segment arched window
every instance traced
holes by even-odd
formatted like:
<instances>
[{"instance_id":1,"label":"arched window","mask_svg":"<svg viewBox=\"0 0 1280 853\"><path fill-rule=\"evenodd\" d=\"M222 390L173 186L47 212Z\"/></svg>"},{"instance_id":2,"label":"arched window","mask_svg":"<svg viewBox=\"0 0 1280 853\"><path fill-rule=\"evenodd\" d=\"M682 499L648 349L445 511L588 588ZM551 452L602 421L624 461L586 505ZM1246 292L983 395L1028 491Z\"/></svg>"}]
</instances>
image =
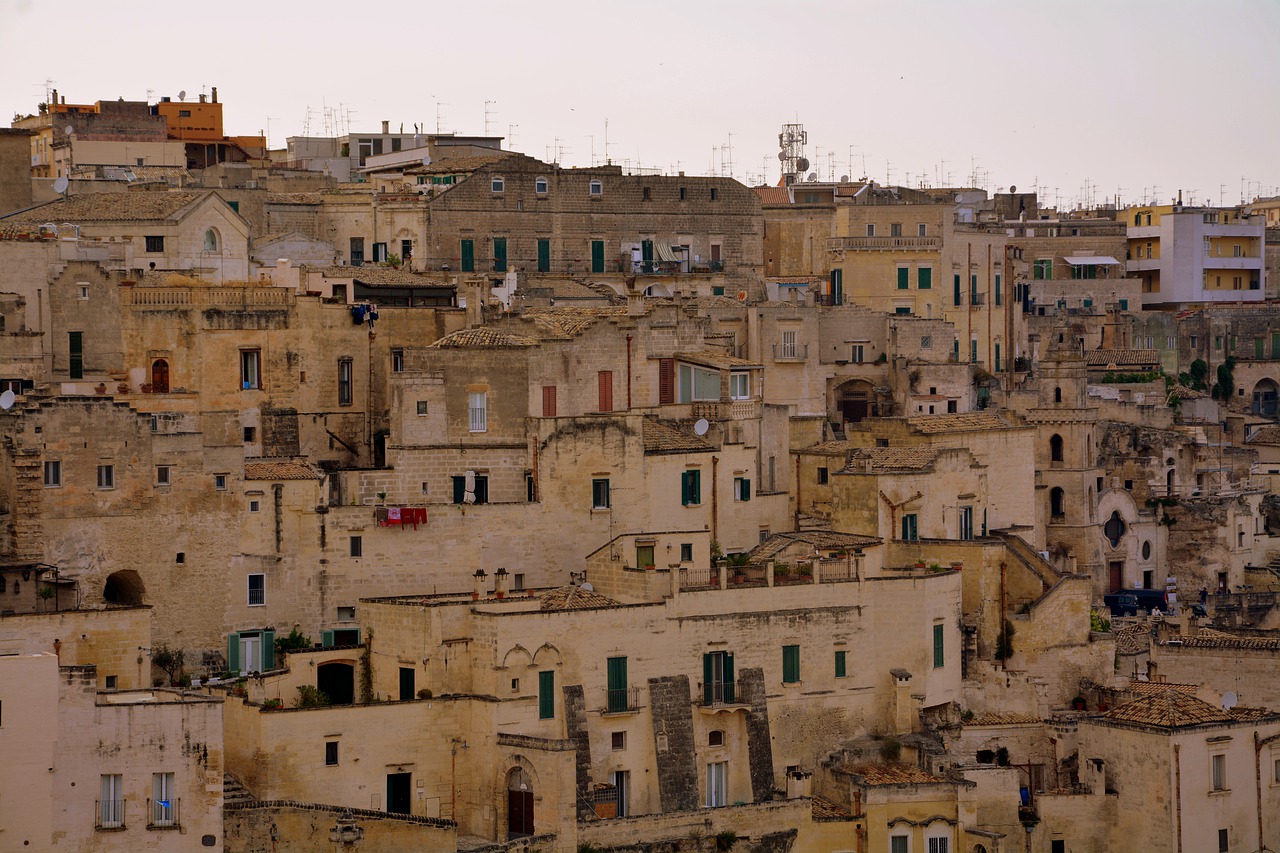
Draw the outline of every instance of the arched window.
<instances>
[{"instance_id":1,"label":"arched window","mask_svg":"<svg viewBox=\"0 0 1280 853\"><path fill-rule=\"evenodd\" d=\"M1054 403L1062 403L1062 392L1060 387L1055 387L1054 394Z\"/></svg>"},{"instance_id":2,"label":"arched window","mask_svg":"<svg viewBox=\"0 0 1280 853\"><path fill-rule=\"evenodd\" d=\"M1063 462L1063 440L1060 435L1054 434L1050 439L1051 462Z\"/></svg>"},{"instance_id":3,"label":"arched window","mask_svg":"<svg viewBox=\"0 0 1280 853\"><path fill-rule=\"evenodd\" d=\"M213 228L209 228L204 235L204 251L209 252L216 252L220 251L220 241L218 231Z\"/></svg>"},{"instance_id":4,"label":"arched window","mask_svg":"<svg viewBox=\"0 0 1280 853\"><path fill-rule=\"evenodd\" d=\"M724 730L714 730L708 733L708 746L724 746Z\"/></svg>"},{"instance_id":5,"label":"arched window","mask_svg":"<svg viewBox=\"0 0 1280 853\"><path fill-rule=\"evenodd\" d=\"M1057 518L1065 516L1065 494L1063 488L1055 487L1050 491L1050 512L1052 517Z\"/></svg>"},{"instance_id":6,"label":"arched window","mask_svg":"<svg viewBox=\"0 0 1280 853\"><path fill-rule=\"evenodd\" d=\"M167 360L163 359L157 359L152 363L151 374L151 389L152 393L169 393L169 366Z\"/></svg>"},{"instance_id":7,"label":"arched window","mask_svg":"<svg viewBox=\"0 0 1280 853\"><path fill-rule=\"evenodd\" d=\"M1104 532L1112 548L1118 547L1120 541L1126 532L1127 526L1116 510L1111 515L1104 526Z\"/></svg>"}]
</instances>

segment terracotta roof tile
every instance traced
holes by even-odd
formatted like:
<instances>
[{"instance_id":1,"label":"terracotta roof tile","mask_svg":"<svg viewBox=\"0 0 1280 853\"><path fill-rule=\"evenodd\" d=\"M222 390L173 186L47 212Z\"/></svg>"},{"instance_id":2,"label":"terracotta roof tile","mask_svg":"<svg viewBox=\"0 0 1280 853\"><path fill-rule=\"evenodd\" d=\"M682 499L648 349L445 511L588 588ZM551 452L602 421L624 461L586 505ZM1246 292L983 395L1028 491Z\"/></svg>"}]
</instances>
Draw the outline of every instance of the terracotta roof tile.
<instances>
[{"instance_id":1,"label":"terracotta roof tile","mask_svg":"<svg viewBox=\"0 0 1280 853\"><path fill-rule=\"evenodd\" d=\"M1043 722L1040 718L1030 715L1011 713L1003 713L993 712L976 715L974 719L964 724L965 727L1022 725L1031 724L1039 724Z\"/></svg>"},{"instance_id":2,"label":"terracotta roof tile","mask_svg":"<svg viewBox=\"0 0 1280 853\"><path fill-rule=\"evenodd\" d=\"M467 348L484 349L523 348L537 346L539 342L534 338L482 327L473 329L467 329L452 333L429 345L429 348Z\"/></svg>"},{"instance_id":3,"label":"terracotta roof tile","mask_svg":"<svg viewBox=\"0 0 1280 853\"><path fill-rule=\"evenodd\" d=\"M553 589L539 595L540 607L541 611L558 611L581 610L615 606L620 603L596 592L574 585L568 585Z\"/></svg>"},{"instance_id":4,"label":"terracotta roof tile","mask_svg":"<svg viewBox=\"0 0 1280 853\"><path fill-rule=\"evenodd\" d=\"M894 471L904 471L923 472L931 470L940 448L924 445L904 447L865 447L854 450L844 471L848 473L880 473Z\"/></svg>"},{"instance_id":5,"label":"terracotta roof tile","mask_svg":"<svg viewBox=\"0 0 1280 853\"><path fill-rule=\"evenodd\" d=\"M318 480L322 477L319 472L302 462L287 460L247 460L244 467L244 480Z\"/></svg>"},{"instance_id":6,"label":"terracotta roof tile","mask_svg":"<svg viewBox=\"0 0 1280 853\"><path fill-rule=\"evenodd\" d=\"M785 532L773 534L749 552L751 560L768 560L795 543L802 543L820 550L858 549L873 545L879 544L883 541L880 537L857 534L817 530L809 531Z\"/></svg>"},{"instance_id":7,"label":"terracotta roof tile","mask_svg":"<svg viewBox=\"0 0 1280 853\"><path fill-rule=\"evenodd\" d=\"M817 821L835 821L852 820L853 816L849 810L828 799L818 796L814 796L811 801L811 818Z\"/></svg>"},{"instance_id":8,"label":"terracotta roof tile","mask_svg":"<svg viewBox=\"0 0 1280 853\"><path fill-rule=\"evenodd\" d=\"M861 783L868 786L882 786L944 783L948 781L915 766L902 764L860 764L841 768L846 772L858 778Z\"/></svg>"},{"instance_id":9,"label":"terracotta roof tile","mask_svg":"<svg viewBox=\"0 0 1280 853\"><path fill-rule=\"evenodd\" d=\"M1206 724L1232 721L1232 716L1221 709L1177 689L1165 689L1122 705L1103 715L1103 719L1169 729Z\"/></svg>"},{"instance_id":10,"label":"terracotta roof tile","mask_svg":"<svg viewBox=\"0 0 1280 853\"><path fill-rule=\"evenodd\" d=\"M1214 648L1223 648L1255 650L1280 651L1280 637L1255 637L1236 635L1211 629L1201 629L1196 636L1182 638L1183 647Z\"/></svg>"},{"instance_id":11,"label":"terracotta roof tile","mask_svg":"<svg viewBox=\"0 0 1280 853\"><path fill-rule=\"evenodd\" d=\"M947 414L915 416L907 419L910 426L917 431L928 434L1006 429L1016 428L1015 426L993 412L972 412L961 414Z\"/></svg>"},{"instance_id":12,"label":"terracotta roof tile","mask_svg":"<svg viewBox=\"0 0 1280 853\"><path fill-rule=\"evenodd\" d=\"M792 204L789 189L785 187L767 186L762 186L753 188L762 205L774 206L783 205L788 205Z\"/></svg>"},{"instance_id":13,"label":"terracotta roof tile","mask_svg":"<svg viewBox=\"0 0 1280 853\"><path fill-rule=\"evenodd\" d=\"M490 155L480 155L453 157L437 160L425 165L416 165L411 168L405 169L405 174L459 174L470 173L490 164L504 160L512 156L512 152L501 152Z\"/></svg>"},{"instance_id":14,"label":"terracotta roof tile","mask_svg":"<svg viewBox=\"0 0 1280 853\"><path fill-rule=\"evenodd\" d=\"M712 446L688 428L682 431L667 423L647 418L643 422L643 440L646 453L689 452L704 452L714 450Z\"/></svg>"},{"instance_id":15,"label":"terracotta roof tile","mask_svg":"<svg viewBox=\"0 0 1280 853\"><path fill-rule=\"evenodd\" d=\"M1119 367L1150 366L1158 366L1160 363L1159 352L1153 349L1137 349L1111 350L1101 349L1086 352L1086 363L1092 367L1106 367L1112 365Z\"/></svg>"},{"instance_id":16,"label":"terracotta roof tile","mask_svg":"<svg viewBox=\"0 0 1280 853\"><path fill-rule=\"evenodd\" d=\"M1136 697L1159 695L1168 690L1175 690L1194 696L1198 689L1196 685L1180 683L1143 681L1132 681L1126 689Z\"/></svg>"},{"instance_id":17,"label":"terracotta roof tile","mask_svg":"<svg viewBox=\"0 0 1280 853\"><path fill-rule=\"evenodd\" d=\"M1144 623L1139 623L1121 628L1113 628L1113 635L1115 640L1117 653L1130 655L1146 653L1150 648L1152 631L1150 626Z\"/></svg>"},{"instance_id":18,"label":"terracotta roof tile","mask_svg":"<svg viewBox=\"0 0 1280 853\"><path fill-rule=\"evenodd\" d=\"M831 440L818 443L803 449L802 452L807 453L830 455L843 455L854 450L859 449L860 445L856 445L848 441L842 440Z\"/></svg>"},{"instance_id":19,"label":"terracotta roof tile","mask_svg":"<svg viewBox=\"0 0 1280 853\"><path fill-rule=\"evenodd\" d=\"M1246 441L1247 444L1272 445L1280 445L1280 425L1267 425L1255 430Z\"/></svg>"},{"instance_id":20,"label":"terracotta roof tile","mask_svg":"<svg viewBox=\"0 0 1280 853\"><path fill-rule=\"evenodd\" d=\"M809 276L795 275L793 276L766 276L766 281L782 284L803 284L821 282L826 280L822 276Z\"/></svg>"},{"instance_id":21,"label":"terracotta roof tile","mask_svg":"<svg viewBox=\"0 0 1280 853\"><path fill-rule=\"evenodd\" d=\"M378 265L356 267L348 266L336 266L326 267L320 270L324 278L337 279L350 279L370 286L381 287L429 287L454 289L452 284L437 277L426 276L405 268L385 267Z\"/></svg>"},{"instance_id":22,"label":"terracotta roof tile","mask_svg":"<svg viewBox=\"0 0 1280 853\"><path fill-rule=\"evenodd\" d=\"M20 224L37 225L48 222L63 223L86 223L173 220L185 209L212 193L206 191L135 191L137 192L93 193L72 196L14 214L11 219L0 218L4 224Z\"/></svg>"}]
</instances>

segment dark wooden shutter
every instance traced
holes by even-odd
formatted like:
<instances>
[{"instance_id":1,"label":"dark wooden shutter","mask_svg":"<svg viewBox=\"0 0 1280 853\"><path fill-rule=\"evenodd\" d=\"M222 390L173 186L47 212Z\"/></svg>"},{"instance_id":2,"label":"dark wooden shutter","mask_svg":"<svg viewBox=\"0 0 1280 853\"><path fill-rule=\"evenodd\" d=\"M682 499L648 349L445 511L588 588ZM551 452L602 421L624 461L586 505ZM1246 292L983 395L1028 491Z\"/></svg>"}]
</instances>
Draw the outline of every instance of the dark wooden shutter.
<instances>
[{"instance_id":1,"label":"dark wooden shutter","mask_svg":"<svg viewBox=\"0 0 1280 853\"><path fill-rule=\"evenodd\" d=\"M608 412L613 410L613 405L612 396L613 386L612 371L598 371L599 412Z\"/></svg>"},{"instance_id":2,"label":"dark wooden shutter","mask_svg":"<svg viewBox=\"0 0 1280 853\"><path fill-rule=\"evenodd\" d=\"M668 358L659 359L659 404L666 404L675 403L675 368L674 359Z\"/></svg>"},{"instance_id":3,"label":"dark wooden shutter","mask_svg":"<svg viewBox=\"0 0 1280 853\"><path fill-rule=\"evenodd\" d=\"M557 413L556 408L556 386L544 386L542 390L542 405L544 417L556 417Z\"/></svg>"}]
</instances>

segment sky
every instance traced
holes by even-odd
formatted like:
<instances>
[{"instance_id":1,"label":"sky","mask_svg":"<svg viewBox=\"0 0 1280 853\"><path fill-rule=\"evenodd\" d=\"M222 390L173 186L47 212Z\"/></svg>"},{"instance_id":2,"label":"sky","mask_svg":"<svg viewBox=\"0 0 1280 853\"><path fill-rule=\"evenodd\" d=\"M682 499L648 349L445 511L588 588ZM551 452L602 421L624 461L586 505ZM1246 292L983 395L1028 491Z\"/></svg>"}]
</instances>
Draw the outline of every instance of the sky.
<instances>
[{"instance_id":1,"label":"sky","mask_svg":"<svg viewBox=\"0 0 1280 853\"><path fill-rule=\"evenodd\" d=\"M650 0L644 3L383 0L376 3L209 3L0 0L0 107L10 115L34 113L51 86L70 102L196 97L216 85L228 135L266 133L275 149L289 136L377 131L385 119L394 128L507 136L506 147L571 167L611 162L671 173L730 175L752 185L779 181L778 134L787 122L805 125L810 171L823 180L848 176L898 184L1037 190L1043 204L1062 206L1168 201L1181 189L1187 202L1215 204L1280 193L1280 0L886 0L681 0Z\"/></svg>"}]
</instances>

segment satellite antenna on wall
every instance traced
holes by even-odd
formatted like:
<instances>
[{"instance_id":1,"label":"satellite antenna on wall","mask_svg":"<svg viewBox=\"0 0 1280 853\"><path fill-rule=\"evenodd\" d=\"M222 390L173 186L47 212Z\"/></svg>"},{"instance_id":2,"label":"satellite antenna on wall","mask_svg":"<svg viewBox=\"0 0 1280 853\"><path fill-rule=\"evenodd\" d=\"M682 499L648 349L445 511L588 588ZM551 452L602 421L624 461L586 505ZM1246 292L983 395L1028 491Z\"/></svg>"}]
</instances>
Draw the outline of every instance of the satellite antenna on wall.
<instances>
[{"instance_id":1,"label":"satellite antenna on wall","mask_svg":"<svg viewBox=\"0 0 1280 853\"><path fill-rule=\"evenodd\" d=\"M1222 703L1224 710L1228 710L1236 706L1238 702L1238 696L1233 692L1229 691L1223 694Z\"/></svg>"},{"instance_id":2,"label":"satellite antenna on wall","mask_svg":"<svg viewBox=\"0 0 1280 853\"><path fill-rule=\"evenodd\" d=\"M850 181L850 176L846 174L847 175L843 175L839 178L841 183L846 183Z\"/></svg>"},{"instance_id":3,"label":"satellite antenna on wall","mask_svg":"<svg viewBox=\"0 0 1280 853\"><path fill-rule=\"evenodd\" d=\"M1016 185L1011 185L1009 189L1010 194L1016 193L1017 189Z\"/></svg>"},{"instance_id":4,"label":"satellite antenna on wall","mask_svg":"<svg viewBox=\"0 0 1280 853\"><path fill-rule=\"evenodd\" d=\"M60 176L54 180L53 187L54 191L59 194L65 194L69 185L69 179L65 176Z\"/></svg>"},{"instance_id":5,"label":"satellite antenna on wall","mask_svg":"<svg viewBox=\"0 0 1280 853\"><path fill-rule=\"evenodd\" d=\"M14 405L16 398L15 393L11 390L5 390L0 396L0 410L8 410Z\"/></svg>"},{"instance_id":6,"label":"satellite antenna on wall","mask_svg":"<svg viewBox=\"0 0 1280 853\"><path fill-rule=\"evenodd\" d=\"M181 90L178 94L180 101L185 101L185 98L186 94L185 90Z\"/></svg>"},{"instance_id":7,"label":"satellite antenna on wall","mask_svg":"<svg viewBox=\"0 0 1280 853\"><path fill-rule=\"evenodd\" d=\"M703 418L699 418L696 422L694 426L695 433L700 436L705 435L709 429L709 423L707 419Z\"/></svg>"}]
</instances>

